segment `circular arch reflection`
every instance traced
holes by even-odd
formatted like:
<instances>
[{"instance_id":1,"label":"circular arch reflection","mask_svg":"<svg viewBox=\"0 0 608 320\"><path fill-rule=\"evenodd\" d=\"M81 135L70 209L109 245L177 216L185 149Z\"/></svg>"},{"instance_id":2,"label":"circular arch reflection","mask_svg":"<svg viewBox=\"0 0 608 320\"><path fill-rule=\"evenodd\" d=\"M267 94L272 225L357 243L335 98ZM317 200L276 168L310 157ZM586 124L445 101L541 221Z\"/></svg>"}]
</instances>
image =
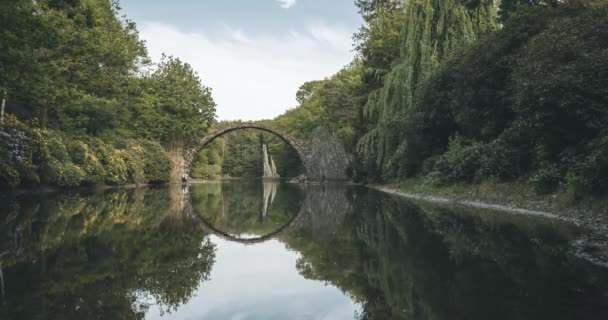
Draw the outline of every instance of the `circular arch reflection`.
<instances>
[{"instance_id":1,"label":"circular arch reflection","mask_svg":"<svg viewBox=\"0 0 608 320\"><path fill-rule=\"evenodd\" d=\"M201 190L205 196L199 198L195 195L196 191L188 192L192 203L197 208L192 210L192 215L206 230L222 239L232 242L249 245L262 243L277 237L294 226L300 225L305 209L305 197L298 197L297 203L288 197L282 197L277 206L272 204L277 194L276 187L281 184L266 182L262 183L262 193L255 189L260 185L240 185L244 182L233 185L229 182L206 186ZM262 228L261 235L252 237L244 236L253 226L252 213L259 214L259 224L269 217L275 217L268 220L273 226L267 225ZM252 205L251 201L254 197L262 200ZM260 208L259 212L250 208ZM287 189L292 186L282 185ZM273 184L272 189L267 184ZM270 214L272 208L275 214ZM281 217L277 222L277 217ZM236 227L233 222L237 222ZM268 231L271 227L273 231ZM253 194L249 193L253 190Z\"/></svg>"}]
</instances>

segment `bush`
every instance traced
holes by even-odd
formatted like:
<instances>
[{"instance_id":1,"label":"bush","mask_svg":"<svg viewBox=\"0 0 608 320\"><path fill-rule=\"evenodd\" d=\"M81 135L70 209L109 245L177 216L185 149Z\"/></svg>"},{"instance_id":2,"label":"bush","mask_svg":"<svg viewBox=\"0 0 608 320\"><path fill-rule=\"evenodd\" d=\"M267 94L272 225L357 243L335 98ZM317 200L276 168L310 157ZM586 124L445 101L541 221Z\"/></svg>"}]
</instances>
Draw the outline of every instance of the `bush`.
<instances>
[{"instance_id":1,"label":"bush","mask_svg":"<svg viewBox=\"0 0 608 320\"><path fill-rule=\"evenodd\" d=\"M608 191L608 134L603 137L598 139L587 146L589 150L588 155L574 164L568 175L568 183L569 187L573 188L576 194L580 195L585 194L599 194Z\"/></svg>"},{"instance_id":2,"label":"bush","mask_svg":"<svg viewBox=\"0 0 608 320\"><path fill-rule=\"evenodd\" d=\"M0 188L15 188L20 185L21 181L19 174L15 168L9 164L9 162L4 159L0 159Z\"/></svg>"},{"instance_id":3,"label":"bush","mask_svg":"<svg viewBox=\"0 0 608 320\"><path fill-rule=\"evenodd\" d=\"M127 174L131 183L140 184L147 182L145 177L143 156L142 153L144 152L143 147L136 142L129 143L126 150L122 150L123 154L122 155L126 166Z\"/></svg>"},{"instance_id":4,"label":"bush","mask_svg":"<svg viewBox=\"0 0 608 320\"><path fill-rule=\"evenodd\" d=\"M163 183L170 180L172 165L171 160L160 144L148 141L142 141L140 145L144 148L142 153L144 168L144 177L147 182L152 183Z\"/></svg>"},{"instance_id":5,"label":"bush","mask_svg":"<svg viewBox=\"0 0 608 320\"><path fill-rule=\"evenodd\" d=\"M563 179L562 175L558 167L555 165L548 164L547 167L541 169L533 176L530 179L536 193L542 195L552 193L556 191L560 183Z\"/></svg>"},{"instance_id":6,"label":"bush","mask_svg":"<svg viewBox=\"0 0 608 320\"><path fill-rule=\"evenodd\" d=\"M0 140L0 187L11 188L43 184L62 187L74 187L84 185L139 183L151 182L155 183L168 181L171 169L171 163L166 153L158 143L132 140L124 140L117 143L121 148L116 148L113 144L91 136L71 136L54 130L30 129L9 115L6 128L12 134L4 134Z\"/></svg>"},{"instance_id":7,"label":"bush","mask_svg":"<svg viewBox=\"0 0 608 320\"><path fill-rule=\"evenodd\" d=\"M447 151L437 159L429 176L435 183L444 184L460 181L471 182L475 180L477 176L477 172L482 160L482 145L475 143L471 144L466 143L463 139L459 137L451 138Z\"/></svg>"},{"instance_id":8,"label":"bush","mask_svg":"<svg viewBox=\"0 0 608 320\"><path fill-rule=\"evenodd\" d=\"M221 178L222 168L220 165L210 165L200 166L200 165L192 168L192 170L191 174L193 178L198 179L216 179Z\"/></svg>"},{"instance_id":9,"label":"bush","mask_svg":"<svg viewBox=\"0 0 608 320\"><path fill-rule=\"evenodd\" d=\"M44 178L44 182L50 185L62 187L75 187L81 185L85 177L85 173L82 169L70 162L62 162L54 158L50 158L47 163L43 165L41 174Z\"/></svg>"},{"instance_id":10,"label":"bush","mask_svg":"<svg viewBox=\"0 0 608 320\"><path fill-rule=\"evenodd\" d=\"M73 162L84 170L86 176L83 181L84 184L92 185L105 183L106 171L99 158L99 157L85 141L73 139L68 146L68 151Z\"/></svg>"}]
</instances>

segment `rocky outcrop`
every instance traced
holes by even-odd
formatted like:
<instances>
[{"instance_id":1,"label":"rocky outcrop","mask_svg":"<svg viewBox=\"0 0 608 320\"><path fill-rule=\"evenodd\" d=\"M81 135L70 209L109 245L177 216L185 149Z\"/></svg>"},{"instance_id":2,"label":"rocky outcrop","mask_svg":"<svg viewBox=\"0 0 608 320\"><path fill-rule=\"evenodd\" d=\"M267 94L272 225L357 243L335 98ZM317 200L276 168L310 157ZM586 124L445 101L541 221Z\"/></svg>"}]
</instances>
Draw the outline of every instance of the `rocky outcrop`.
<instances>
[{"instance_id":1,"label":"rocky outcrop","mask_svg":"<svg viewBox=\"0 0 608 320\"><path fill-rule=\"evenodd\" d=\"M263 178L270 179L274 179L279 178L281 177L277 174L276 167L272 158L273 157L269 157L267 149L266 144L263 144L262 148L263 156Z\"/></svg>"},{"instance_id":2,"label":"rocky outcrop","mask_svg":"<svg viewBox=\"0 0 608 320\"><path fill-rule=\"evenodd\" d=\"M6 159L10 162L18 162L22 161L25 156L24 153L24 146L26 142L27 138L24 132L19 131L14 129L10 129L4 130L0 129L0 152L5 153Z\"/></svg>"},{"instance_id":3,"label":"rocky outcrop","mask_svg":"<svg viewBox=\"0 0 608 320\"><path fill-rule=\"evenodd\" d=\"M326 181L344 181L350 178L348 172L354 157L346 152L344 145L337 137L324 128L317 128L313 133L311 153L306 167L308 180L321 182Z\"/></svg>"}]
</instances>

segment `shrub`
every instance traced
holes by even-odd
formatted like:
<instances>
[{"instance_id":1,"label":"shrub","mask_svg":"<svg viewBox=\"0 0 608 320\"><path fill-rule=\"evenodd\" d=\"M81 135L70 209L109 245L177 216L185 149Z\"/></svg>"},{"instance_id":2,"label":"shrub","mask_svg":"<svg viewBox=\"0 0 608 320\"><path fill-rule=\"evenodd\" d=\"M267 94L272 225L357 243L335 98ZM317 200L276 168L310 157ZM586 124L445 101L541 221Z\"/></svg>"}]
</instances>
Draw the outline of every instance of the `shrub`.
<instances>
[{"instance_id":1,"label":"shrub","mask_svg":"<svg viewBox=\"0 0 608 320\"><path fill-rule=\"evenodd\" d=\"M9 164L9 162L4 159L0 159L0 188L16 188L21 182L21 180L18 171Z\"/></svg>"},{"instance_id":2,"label":"shrub","mask_svg":"<svg viewBox=\"0 0 608 320\"><path fill-rule=\"evenodd\" d=\"M597 194L608 191L608 134L591 143L586 147L589 151L587 156L575 163L568 175L568 185L578 194L589 194L587 193Z\"/></svg>"},{"instance_id":3,"label":"shrub","mask_svg":"<svg viewBox=\"0 0 608 320\"><path fill-rule=\"evenodd\" d=\"M54 158L50 158L46 164L42 166L42 176L46 179L43 181L50 185L62 187L75 187L81 185L81 184L85 177L85 173L82 169L70 162L62 162Z\"/></svg>"},{"instance_id":4,"label":"shrub","mask_svg":"<svg viewBox=\"0 0 608 320\"><path fill-rule=\"evenodd\" d=\"M142 153L144 168L144 176L146 181L152 183L163 183L169 181L171 172L172 164L168 155L159 143L147 141L142 141L141 144L143 148L143 153Z\"/></svg>"},{"instance_id":5,"label":"shrub","mask_svg":"<svg viewBox=\"0 0 608 320\"><path fill-rule=\"evenodd\" d=\"M136 142L132 141L123 152L122 156L124 160L126 166L128 178L130 182L138 184L147 183L144 170L144 165L143 154L144 150L143 147Z\"/></svg>"},{"instance_id":6,"label":"shrub","mask_svg":"<svg viewBox=\"0 0 608 320\"><path fill-rule=\"evenodd\" d=\"M457 181L462 181L471 182L475 180L477 171L480 166L482 155L482 145L475 143L471 144L466 143L463 139L459 137L451 138L447 151L436 160L433 170L428 176L434 179L436 183L445 184Z\"/></svg>"},{"instance_id":7,"label":"shrub","mask_svg":"<svg viewBox=\"0 0 608 320\"><path fill-rule=\"evenodd\" d=\"M556 165L547 164L547 166L541 169L533 176L530 179L536 193L540 195L547 194L551 193L556 191L560 183L563 179L562 175L559 169Z\"/></svg>"},{"instance_id":8,"label":"shrub","mask_svg":"<svg viewBox=\"0 0 608 320\"><path fill-rule=\"evenodd\" d=\"M73 162L84 170L85 176L83 183L92 185L104 183L106 174L105 168L100 161L98 155L92 150L88 144L81 140L73 139L68 145L68 151Z\"/></svg>"}]
</instances>

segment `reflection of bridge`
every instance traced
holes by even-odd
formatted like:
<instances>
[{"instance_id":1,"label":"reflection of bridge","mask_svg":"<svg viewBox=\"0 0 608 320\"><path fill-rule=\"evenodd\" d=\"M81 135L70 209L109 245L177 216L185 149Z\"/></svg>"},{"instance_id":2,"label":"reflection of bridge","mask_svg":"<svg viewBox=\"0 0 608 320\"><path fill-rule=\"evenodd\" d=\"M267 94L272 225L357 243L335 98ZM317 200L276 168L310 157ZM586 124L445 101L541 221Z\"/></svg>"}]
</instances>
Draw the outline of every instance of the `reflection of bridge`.
<instances>
[{"instance_id":1,"label":"reflection of bridge","mask_svg":"<svg viewBox=\"0 0 608 320\"><path fill-rule=\"evenodd\" d=\"M304 204L302 206L296 215L293 216L287 223L276 230L266 235L261 236L253 238L245 238L230 234L218 229L205 219L199 215L194 215L205 227L209 231L213 234L227 241L239 243L247 245L257 244L262 243L275 238L290 228L299 226L302 224L302 220L304 208Z\"/></svg>"},{"instance_id":2,"label":"reflection of bridge","mask_svg":"<svg viewBox=\"0 0 608 320\"><path fill-rule=\"evenodd\" d=\"M303 213L305 209L305 201L302 201L297 213L291 217L286 223L274 231L273 231L268 234L252 238L246 238L237 236L223 231L217 228L205 218L197 214L192 211L192 215L211 233L225 240L245 244L255 244L264 242L275 238L288 229L295 226L300 226L302 221ZM263 182L263 192L262 199L263 203L262 207L261 218L266 216L268 208L271 206L277 192L276 188L278 183L274 182ZM223 192L221 188L219 192Z\"/></svg>"},{"instance_id":3,"label":"reflection of bridge","mask_svg":"<svg viewBox=\"0 0 608 320\"><path fill-rule=\"evenodd\" d=\"M300 228L306 226L310 226L314 235L318 237L325 237L329 235L334 228L343 222L347 213L353 211L350 201L346 198L345 190L339 184L335 185L330 184L328 185L306 185L306 195L302 202L297 214L292 217L285 224L269 234L252 238L246 238L225 232L217 228L211 223L200 215L194 213L190 207L191 215L201 222L208 231L222 239L229 241L247 245L258 244L273 239L290 230Z\"/></svg>"}]
</instances>

